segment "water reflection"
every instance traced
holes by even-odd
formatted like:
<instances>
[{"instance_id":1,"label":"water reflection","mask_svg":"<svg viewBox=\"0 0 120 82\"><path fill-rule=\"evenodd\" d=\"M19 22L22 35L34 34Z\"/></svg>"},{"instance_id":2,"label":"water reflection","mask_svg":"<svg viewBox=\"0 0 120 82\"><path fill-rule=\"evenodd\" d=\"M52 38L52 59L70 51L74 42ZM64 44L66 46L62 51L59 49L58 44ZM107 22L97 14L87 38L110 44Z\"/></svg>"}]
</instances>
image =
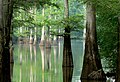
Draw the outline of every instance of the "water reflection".
<instances>
[{"instance_id":1,"label":"water reflection","mask_svg":"<svg viewBox=\"0 0 120 82\"><path fill-rule=\"evenodd\" d=\"M72 67L63 67L63 82L72 82L73 69Z\"/></svg>"},{"instance_id":2,"label":"water reflection","mask_svg":"<svg viewBox=\"0 0 120 82\"><path fill-rule=\"evenodd\" d=\"M33 69L31 64L30 69L30 82L33 82Z\"/></svg>"},{"instance_id":3,"label":"water reflection","mask_svg":"<svg viewBox=\"0 0 120 82\"><path fill-rule=\"evenodd\" d=\"M50 70L51 68L51 48L47 48L44 46L40 46L41 55L42 63L42 68L43 72L46 68L46 70Z\"/></svg>"},{"instance_id":4,"label":"water reflection","mask_svg":"<svg viewBox=\"0 0 120 82\"><path fill-rule=\"evenodd\" d=\"M32 47L34 48L34 61L35 67L34 65L35 69L37 67L36 64L36 52L37 54L36 46ZM36 82L36 70L34 70L34 82Z\"/></svg>"},{"instance_id":5,"label":"water reflection","mask_svg":"<svg viewBox=\"0 0 120 82\"><path fill-rule=\"evenodd\" d=\"M19 75L19 82L22 82L22 65L21 67L22 63L22 44L19 44L18 53L19 51L19 60L20 64Z\"/></svg>"},{"instance_id":6,"label":"water reflection","mask_svg":"<svg viewBox=\"0 0 120 82\"><path fill-rule=\"evenodd\" d=\"M30 64L31 62L30 67L30 73L29 71L30 75L30 78L29 76L30 82L34 82L33 79L34 79L33 76L33 64L32 66L33 58L33 46L34 45L30 44L30 60L31 58ZM34 52L35 52L35 51L34 50Z\"/></svg>"},{"instance_id":7,"label":"water reflection","mask_svg":"<svg viewBox=\"0 0 120 82\"><path fill-rule=\"evenodd\" d=\"M81 80L81 82L105 82L107 81L103 81L95 80Z\"/></svg>"},{"instance_id":8,"label":"water reflection","mask_svg":"<svg viewBox=\"0 0 120 82\"><path fill-rule=\"evenodd\" d=\"M13 50L14 49L13 46L11 46L10 51L10 74L11 80L12 82L13 74L13 70L14 62L14 58L13 55L14 57Z\"/></svg>"},{"instance_id":9,"label":"water reflection","mask_svg":"<svg viewBox=\"0 0 120 82\"><path fill-rule=\"evenodd\" d=\"M14 59L15 61L13 71L13 77L12 82L79 82L77 81L80 75L80 71L81 65L82 55L78 55L83 51L79 48L78 47L83 45L81 45L81 42L72 41L73 44L72 44L74 63L74 73L72 68L66 68L66 67L62 69L63 51L63 41L58 41L57 45L52 45L51 48L47 48L44 46L35 46L27 44L25 44L15 45L14 52ZM76 46L77 45L77 48ZM79 52L76 52L77 51Z\"/></svg>"},{"instance_id":10,"label":"water reflection","mask_svg":"<svg viewBox=\"0 0 120 82\"><path fill-rule=\"evenodd\" d=\"M53 46L54 58L55 69L54 72L57 73L57 68L56 70L57 65L58 55L58 46Z\"/></svg>"},{"instance_id":11,"label":"water reflection","mask_svg":"<svg viewBox=\"0 0 120 82\"><path fill-rule=\"evenodd\" d=\"M33 48L31 47L33 47L31 43L30 46L30 58L32 62L33 57L33 53L32 52Z\"/></svg>"},{"instance_id":12,"label":"water reflection","mask_svg":"<svg viewBox=\"0 0 120 82\"><path fill-rule=\"evenodd\" d=\"M42 62L41 60L42 64L42 82L45 82L45 79L50 80L47 82L51 82L50 74L49 73L49 77L45 77L45 73L47 70L48 74L51 69L51 47L40 46L41 56L41 58Z\"/></svg>"},{"instance_id":13,"label":"water reflection","mask_svg":"<svg viewBox=\"0 0 120 82\"><path fill-rule=\"evenodd\" d=\"M45 58L46 68L47 70L51 70L51 48L49 47L50 48L45 48L46 52L45 50L46 54L45 56L46 60Z\"/></svg>"},{"instance_id":14,"label":"water reflection","mask_svg":"<svg viewBox=\"0 0 120 82\"><path fill-rule=\"evenodd\" d=\"M19 82L22 82L22 70L20 65L20 74L19 72L20 76Z\"/></svg>"},{"instance_id":15,"label":"water reflection","mask_svg":"<svg viewBox=\"0 0 120 82\"><path fill-rule=\"evenodd\" d=\"M40 46L41 55L42 63L42 71L44 71L44 55L45 53L44 48L46 47Z\"/></svg>"},{"instance_id":16,"label":"water reflection","mask_svg":"<svg viewBox=\"0 0 120 82\"><path fill-rule=\"evenodd\" d=\"M36 50L36 46L32 47L34 48L34 57L35 67L36 65L36 55L37 51Z\"/></svg>"},{"instance_id":17,"label":"water reflection","mask_svg":"<svg viewBox=\"0 0 120 82\"><path fill-rule=\"evenodd\" d=\"M10 71L11 81L13 77L13 69L14 63L10 63Z\"/></svg>"},{"instance_id":18,"label":"water reflection","mask_svg":"<svg viewBox=\"0 0 120 82\"><path fill-rule=\"evenodd\" d=\"M18 49L19 55L20 57L19 56L20 62L21 65L22 63L22 46L23 45L19 44L19 48Z\"/></svg>"}]
</instances>

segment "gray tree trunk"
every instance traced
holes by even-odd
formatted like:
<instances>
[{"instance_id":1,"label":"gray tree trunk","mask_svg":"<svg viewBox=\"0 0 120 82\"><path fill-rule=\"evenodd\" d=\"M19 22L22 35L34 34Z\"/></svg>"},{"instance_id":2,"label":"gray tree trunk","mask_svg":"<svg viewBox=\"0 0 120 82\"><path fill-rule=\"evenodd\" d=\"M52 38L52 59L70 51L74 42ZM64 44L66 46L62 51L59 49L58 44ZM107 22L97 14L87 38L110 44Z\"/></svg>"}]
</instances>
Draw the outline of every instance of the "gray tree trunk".
<instances>
[{"instance_id":1,"label":"gray tree trunk","mask_svg":"<svg viewBox=\"0 0 120 82\"><path fill-rule=\"evenodd\" d=\"M105 79L105 75L102 69L102 67L100 57L98 53L97 37L95 36L97 36L96 33L96 13L94 4L92 2L88 1L86 7L87 14L86 17L87 17L86 20L86 32L85 47L84 60L83 65L81 77L81 79ZM97 73L100 72L100 74Z\"/></svg>"}]
</instances>

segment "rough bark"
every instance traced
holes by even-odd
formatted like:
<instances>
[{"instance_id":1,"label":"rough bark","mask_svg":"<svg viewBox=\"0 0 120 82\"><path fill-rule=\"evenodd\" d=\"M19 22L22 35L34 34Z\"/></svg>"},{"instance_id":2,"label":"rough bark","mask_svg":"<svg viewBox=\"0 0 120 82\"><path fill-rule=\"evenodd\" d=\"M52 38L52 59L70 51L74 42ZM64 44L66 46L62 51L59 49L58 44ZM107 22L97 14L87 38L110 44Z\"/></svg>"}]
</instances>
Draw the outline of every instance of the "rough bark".
<instances>
[{"instance_id":1,"label":"rough bark","mask_svg":"<svg viewBox=\"0 0 120 82\"><path fill-rule=\"evenodd\" d=\"M3 63L3 67L2 72L3 70L3 77L4 75L3 79L4 77L4 82L11 82L10 73L10 44L9 46L10 42L10 35L11 31L10 33L11 28L11 24L13 9L13 5L12 0L6 0L8 1L6 2L11 4L7 4L7 8L4 12L4 13L7 12L8 12L6 17L4 17L5 22L4 25L4 37L5 35L4 39L5 43L4 41L4 51L3 55L4 53L2 62Z\"/></svg>"},{"instance_id":2,"label":"rough bark","mask_svg":"<svg viewBox=\"0 0 120 82\"><path fill-rule=\"evenodd\" d=\"M10 50L9 52L10 48L9 46L10 40L10 33L11 25L12 13L13 7L12 0L0 0L0 82L11 82L10 73ZM10 4L5 4L8 3ZM6 5L3 5L4 4Z\"/></svg>"},{"instance_id":3,"label":"rough bark","mask_svg":"<svg viewBox=\"0 0 120 82\"><path fill-rule=\"evenodd\" d=\"M114 82L120 82L120 17L118 17L118 50L117 63L117 68L116 77L116 81Z\"/></svg>"},{"instance_id":4,"label":"rough bark","mask_svg":"<svg viewBox=\"0 0 120 82\"><path fill-rule=\"evenodd\" d=\"M63 48L64 46L63 51L63 67L67 67L65 66L69 67L73 67L73 60L71 47L71 43L70 34L70 30L69 25L66 25L65 30L64 39L64 43ZM65 18L69 18L69 11L68 0L64 0L65 4Z\"/></svg>"},{"instance_id":5,"label":"rough bark","mask_svg":"<svg viewBox=\"0 0 120 82\"><path fill-rule=\"evenodd\" d=\"M3 30L3 4L2 0L0 0L0 82L4 82L3 81L2 77L3 79L2 73L2 69L1 71L2 67L2 59L4 47L4 43Z\"/></svg>"},{"instance_id":6,"label":"rough bark","mask_svg":"<svg viewBox=\"0 0 120 82\"><path fill-rule=\"evenodd\" d=\"M63 55L63 67L68 66L69 67L73 67L73 60L71 46L71 42L70 35L68 34L69 35L66 34L64 37L64 42ZM69 28L68 31L66 27L65 32L68 33L70 33Z\"/></svg>"},{"instance_id":7,"label":"rough bark","mask_svg":"<svg viewBox=\"0 0 120 82\"><path fill-rule=\"evenodd\" d=\"M97 37L96 32L96 19L95 8L94 4L91 3L93 2L88 1L86 7L87 14L86 17L87 17L86 20L86 32L85 47L84 60L83 65L81 77L81 79L94 79L100 74L96 74L97 76L96 76L92 78L91 78L90 74L93 75L90 73L93 73L93 71L97 71L95 72L97 73L98 70L102 70L100 73L101 74L100 78L96 78L97 79L105 79L105 75L103 71L102 68L101 62L98 52L97 39L96 35Z\"/></svg>"}]
</instances>

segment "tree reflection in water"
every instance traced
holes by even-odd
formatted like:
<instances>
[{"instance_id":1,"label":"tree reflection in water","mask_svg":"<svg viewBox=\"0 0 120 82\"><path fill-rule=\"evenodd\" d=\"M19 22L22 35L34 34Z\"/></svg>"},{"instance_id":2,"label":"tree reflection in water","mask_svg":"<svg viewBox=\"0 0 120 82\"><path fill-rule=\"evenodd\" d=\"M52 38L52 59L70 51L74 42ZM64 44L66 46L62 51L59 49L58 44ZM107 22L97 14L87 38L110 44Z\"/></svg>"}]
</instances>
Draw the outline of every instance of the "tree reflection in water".
<instances>
[{"instance_id":1,"label":"tree reflection in water","mask_svg":"<svg viewBox=\"0 0 120 82\"><path fill-rule=\"evenodd\" d=\"M49 48L44 46L40 46L41 55L42 65L42 82L44 82L45 78L44 75L45 77L45 72L47 69L48 73L51 69L51 47ZM50 82L50 79L52 79L48 77L49 82Z\"/></svg>"},{"instance_id":2,"label":"tree reflection in water","mask_svg":"<svg viewBox=\"0 0 120 82\"><path fill-rule=\"evenodd\" d=\"M47 70L51 70L51 48L45 48L46 52L45 58L47 59L45 61Z\"/></svg>"},{"instance_id":3,"label":"tree reflection in water","mask_svg":"<svg viewBox=\"0 0 120 82\"><path fill-rule=\"evenodd\" d=\"M10 49L10 74L11 80L12 82L13 74L13 69L14 63L13 54L14 56L13 51L13 45Z\"/></svg>"},{"instance_id":4,"label":"tree reflection in water","mask_svg":"<svg viewBox=\"0 0 120 82\"><path fill-rule=\"evenodd\" d=\"M63 82L72 82L73 69L72 67L63 67Z\"/></svg>"},{"instance_id":5,"label":"tree reflection in water","mask_svg":"<svg viewBox=\"0 0 120 82\"><path fill-rule=\"evenodd\" d=\"M41 55L42 63L42 71L44 71L44 53L45 55L44 47L42 46L40 46Z\"/></svg>"},{"instance_id":6,"label":"tree reflection in water","mask_svg":"<svg viewBox=\"0 0 120 82\"><path fill-rule=\"evenodd\" d=\"M53 53L54 51L54 61L55 67L54 65L55 69L54 72L57 73L57 68L56 70L57 66L58 54L58 46L53 46L53 51L54 49Z\"/></svg>"},{"instance_id":7,"label":"tree reflection in water","mask_svg":"<svg viewBox=\"0 0 120 82\"><path fill-rule=\"evenodd\" d=\"M36 67L36 55L37 51L36 50L36 46L32 47L34 48L34 59L35 69ZM36 69L34 72L34 82L36 82Z\"/></svg>"},{"instance_id":8,"label":"tree reflection in water","mask_svg":"<svg viewBox=\"0 0 120 82\"><path fill-rule=\"evenodd\" d=\"M13 69L14 63L10 63L10 71L11 81L13 77Z\"/></svg>"},{"instance_id":9,"label":"tree reflection in water","mask_svg":"<svg viewBox=\"0 0 120 82\"><path fill-rule=\"evenodd\" d=\"M64 67L62 71L62 69L63 51L63 41L58 41L57 45L54 45L47 49L45 46L39 46L37 45L35 46L27 44L13 45L15 46L14 51L14 61L15 59L13 74L12 82L72 82L76 82L76 76L79 76L75 73L78 73L78 70L72 74L73 68L68 68ZM74 69L78 68L79 70L80 66L79 67L76 60L75 62L75 67ZM73 48L76 53L72 52L75 54L79 54L76 51L76 49L73 45ZM77 57L79 60L80 58L77 55ZM74 75L73 78L72 79L72 75ZM77 64L78 67L76 67ZM76 59L76 57L74 58ZM63 74L62 72L63 70ZM64 77L64 81L63 80ZM75 79L74 77L75 76ZM73 79L74 78L74 81Z\"/></svg>"},{"instance_id":10,"label":"tree reflection in water","mask_svg":"<svg viewBox=\"0 0 120 82\"><path fill-rule=\"evenodd\" d=\"M81 80L81 82L105 82L107 81L103 81L95 80Z\"/></svg>"},{"instance_id":11,"label":"tree reflection in water","mask_svg":"<svg viewBox=\"0 0 120 82\"><path fill-rule=\"evenodd\" d=\"M30 64L30 82L33 82L33 71L32 64ZM33 51L32 44L30 44L30 45L30 59L31 59L30 63L32 63L33 58L32 49Z\"/></svg>"},{"instance_id":12,"label":"tree reflection in water","mask_svg":"<svg viewBox=\"0 0 120 82\"><path fill-rule=\"evenodd\" d=\"M22 44L19 44L18 52L19 52L20 65L20 71L19 69L20 73L18 74L20 74L19 77L19 82L22 82L22 65L21 67L22 63Z\"/></svg>"}]
</instances>

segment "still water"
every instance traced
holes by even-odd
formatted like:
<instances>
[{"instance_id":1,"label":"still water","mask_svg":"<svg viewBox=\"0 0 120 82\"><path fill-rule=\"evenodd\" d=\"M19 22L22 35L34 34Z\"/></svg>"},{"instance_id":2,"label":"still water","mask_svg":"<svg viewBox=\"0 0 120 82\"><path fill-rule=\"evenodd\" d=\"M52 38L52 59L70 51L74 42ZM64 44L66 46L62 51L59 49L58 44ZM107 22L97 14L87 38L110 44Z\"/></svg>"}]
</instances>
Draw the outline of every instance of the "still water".
<instances>
[{"instance_id":1,"label":"still water","mask_svg":"<svg viewBox=\"0 0 120 82\"><path fill-rule=\"evenodd\" d=\"M62 69L63 46L63 41L58 41L56 45L52 45L51 48L41 47L37 45L37 46L30 45L28 44L24 44L14 45L14 64L13 69L12 82L63 82L63 75L64 77L63 71L67 69ZM74 68L72 73L72 82L80 82L80 74L82 65L83 57L83 52L82 45L83 47L82 41L78 40L72 40L72 44L71 42L73 55L74 64Z\"/></svg>"},{"instance_id":2,"label":"still water","mask_svg":"<svg viewBox=\"0 0 120 82\"><path fill-rule=\"evenodd\" d=\"M71 41L73 57L74 64L74 68L62 68L63 49L63 41L58 41L57 44L51 46L51 48L41 47L38 45L35 46L27 44L22 44L14 45L14 65L12 71L13 69L12 78L12 82L81 82L80 80L80 76L82 68L83 58L83 42L80 40L73 40ZM91 82L89 81L81 81L84 82ZM113 82L111 81L110 81L108 82Z\"/></svg>"}]
</instances>

